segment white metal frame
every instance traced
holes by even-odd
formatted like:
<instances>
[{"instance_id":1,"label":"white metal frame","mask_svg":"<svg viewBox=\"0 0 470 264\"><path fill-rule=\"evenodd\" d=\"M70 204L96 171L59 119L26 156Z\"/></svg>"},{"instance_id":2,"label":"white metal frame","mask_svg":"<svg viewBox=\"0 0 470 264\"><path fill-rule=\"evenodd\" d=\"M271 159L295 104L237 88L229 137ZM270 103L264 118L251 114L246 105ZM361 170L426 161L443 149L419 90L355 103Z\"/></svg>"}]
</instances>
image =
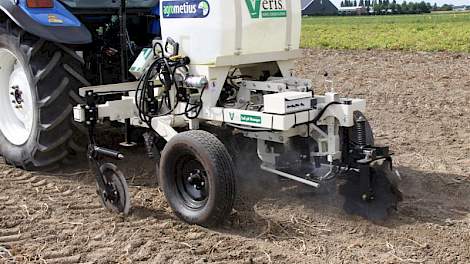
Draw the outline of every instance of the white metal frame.
<instances>
[{"instance_id":1,"label":"white metal frame","mask_svg":"<svg viewBox=\"0 0 470 264\"><path fill-rule=\"evenodd\" d=\"M267 142L287 143L290 138L297 136L313 138L318 144L319 149L318 153L311 153L315 156L326 156L328 161L332 162L341 158L341 151L339 127L352 127L354 123L354 111L365 112L366 101L361 99L340 98L337 93L329 92L322 96L311 96L316 103L315 107L306 110L285 114L274 114L246 108L247 102L253 101L252 92L257 91L284 93L291 90L304 92L312 89L310 81L292 77L294 65L293 57L298 55L298 51L286 51L270 54L262 54L222 57L217 59L215 65L189 65L189 72L193 75L207 77L208 84L202 97L203 107L197 119L190 120L179 114L184 113L185 103L179 103L178 107L169 115L153 118L151 122L152 129L160 136L168 141L179 133L174 129L181 126L190 129L198 129L200 122L209 122L220 125L225 124L238 128L243 135L258 140L258 155L263 162L262 169L316 187L318 184L275 169L276 158L279 154L272 151L267 151ZM137 82L81 88L80 94L84 95L89 90L104 94L116 91L128 91L128 96L124 96L121 100L107 102L98 106L98 120L106 119L123 122L128 118L133 126L147 127L147 124L140 120L134 99ZM242 71L261 72L267 68L277 67L285 78L271 78L267 82L243 81L238 92L236 102L233 107L224 107L216 106L229 72L234 66ZM79 122L85 122L85 106L78 106L74 108L74 119ZM171 95L177 94L173 86ZM273 63L272 57L279 59ZM318 126L325 126L325 131ZM317 118L316 124L311 122ZM322 117L317 116L323 112ZM340 104L330 104L335 102Z\"/></svg>"}]
</instances>

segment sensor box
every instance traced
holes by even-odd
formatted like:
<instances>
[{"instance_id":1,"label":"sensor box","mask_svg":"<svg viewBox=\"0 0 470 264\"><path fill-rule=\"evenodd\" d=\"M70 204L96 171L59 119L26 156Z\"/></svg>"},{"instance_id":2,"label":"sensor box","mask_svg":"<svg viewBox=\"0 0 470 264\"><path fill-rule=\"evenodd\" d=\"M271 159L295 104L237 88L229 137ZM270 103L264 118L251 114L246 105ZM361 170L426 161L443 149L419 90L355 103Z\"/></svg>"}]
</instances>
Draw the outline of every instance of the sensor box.
<instances>
[{"instance_id":1,"label":"sensor box","mask_svg":"<svg viewBox=\"0 0 470 264\"><path fill-rule=\"evenodd\" d=\"M269 94L263 96L264 100L264 111L262 111L266 113L279 114L286 114L309 110L312 108L312 93L308 92L284 92L282 93Z\"/></svg>"}]
</instances>

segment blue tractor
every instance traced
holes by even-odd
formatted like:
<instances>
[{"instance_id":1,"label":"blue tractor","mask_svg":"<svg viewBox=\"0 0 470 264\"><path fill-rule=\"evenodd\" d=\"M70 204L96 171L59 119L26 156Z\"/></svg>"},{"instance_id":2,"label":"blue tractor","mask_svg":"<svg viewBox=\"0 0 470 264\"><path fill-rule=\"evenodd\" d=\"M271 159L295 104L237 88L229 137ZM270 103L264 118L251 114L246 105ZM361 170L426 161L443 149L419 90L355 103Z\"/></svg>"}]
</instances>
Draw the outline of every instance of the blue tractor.
<instances>
[{"instance_id":1,"label":"blue tractor","mask_svg":"<svg viewBox=\"0 0 470 264\"><path fill-rule=\"evenodd\" d=\"M150 46L152 40L160 35L158 0L60 0L0 0L0 153L9 164L28 170L38 169L58 162L83 150L84 145L79 142L86 130L73 122L72 113L74 105L84 102L77 92L80 87L131 81L133 77L128 75L128 66L138 55L143 47Z\"/></svg>"}]
</instances>

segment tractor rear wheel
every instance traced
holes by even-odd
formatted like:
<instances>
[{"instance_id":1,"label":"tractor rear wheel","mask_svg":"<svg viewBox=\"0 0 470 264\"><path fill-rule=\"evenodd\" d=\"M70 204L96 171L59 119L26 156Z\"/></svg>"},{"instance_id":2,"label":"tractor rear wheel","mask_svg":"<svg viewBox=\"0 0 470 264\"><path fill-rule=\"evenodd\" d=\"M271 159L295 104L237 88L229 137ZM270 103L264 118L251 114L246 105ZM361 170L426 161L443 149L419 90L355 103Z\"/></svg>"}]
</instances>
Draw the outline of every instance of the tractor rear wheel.
<instances>
[{"instance_id":1,"label":"tractor rear wheel","mask_svg":"<svg viewBox=\"0 0 470 264\"><path fill-rule=\"evenodd\" d=\"M50 42L27 33L17 26L10 20L5 20L0 26L0 153L8 163L29 170L44 167L60 161L70 154L81 149L74 140L81 129L75 127L72 118L73 105L82 102L77 93L78 88L89 85L82 73L83 60L71 49L60 44Z\"/></svg>"}]
</instances>

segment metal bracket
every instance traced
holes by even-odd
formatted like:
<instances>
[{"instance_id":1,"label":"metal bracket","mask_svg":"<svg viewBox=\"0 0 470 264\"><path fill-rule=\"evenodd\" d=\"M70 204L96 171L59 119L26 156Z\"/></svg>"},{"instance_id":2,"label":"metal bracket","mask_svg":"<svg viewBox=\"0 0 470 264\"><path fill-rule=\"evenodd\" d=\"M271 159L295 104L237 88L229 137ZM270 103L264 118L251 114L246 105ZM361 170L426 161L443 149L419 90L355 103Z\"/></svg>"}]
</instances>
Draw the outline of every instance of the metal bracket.
<instances>
[{"instance_id":1,"label":"metal bracket","mask_svg":"<svg viewBox=\"0 0 470 264\"><path fill-rule=\"evenodd\" d=\"M85 111L85 123L89 128L95 126L97 122L98 116L98 109L96 105L96 102L97 96L94 92L90 90L85 93L85 97L86 103L84 107Z\"/></svg>"},{"instance_id":2,"label":"metal bracket","mask_svg":"<svg viewBox=\"0 0 470 264\"><path fill-rule=\"evenodd\" d=\"M293 180L316 188L319 188L320 184L312 181L307 180L303 178L287 173L268 167L264 165L262 165L261 168L262 170L275 174L279 176Z\"/></svg>"}]
</instances>

